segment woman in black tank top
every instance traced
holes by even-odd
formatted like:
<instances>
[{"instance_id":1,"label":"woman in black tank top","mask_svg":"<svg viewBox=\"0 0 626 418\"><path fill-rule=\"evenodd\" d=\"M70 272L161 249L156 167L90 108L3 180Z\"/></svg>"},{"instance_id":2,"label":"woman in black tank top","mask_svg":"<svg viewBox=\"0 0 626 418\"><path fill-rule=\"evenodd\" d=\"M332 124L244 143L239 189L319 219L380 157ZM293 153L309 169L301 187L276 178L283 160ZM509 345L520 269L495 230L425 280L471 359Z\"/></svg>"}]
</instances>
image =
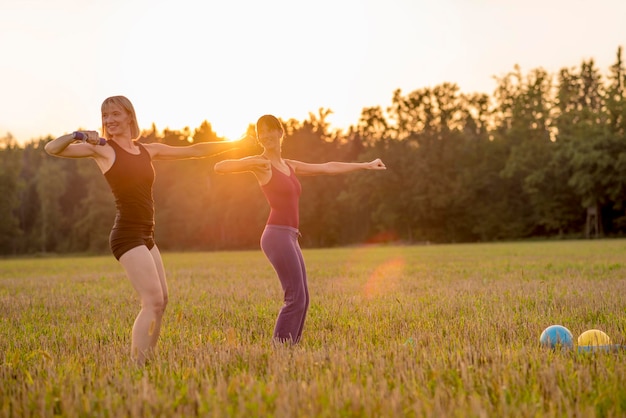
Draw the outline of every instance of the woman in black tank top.
<instances>
[{"instance_id":1,"label":"woman in black tank top","mask_svg":"<svg viewBox=\"0 0 626 418\"><path fill-rule=\"evenodd\" d=\"M167 283L161 255L154 241L154 206L153 193L154 172L152 161L162 159L180 159L209 157L233 147L234 143L225 141L199 143L183 147L174 147L159 143L142 144L137 141L140 132L133 104L125 96L113 96L104 100L101 107L103 139L96 131L79 131L61 136L47 143L45 149L50 155L69 158L93 158L107 181L115 198L116 216L110 236L111 251L121 264L141 300L141 310L135 320L132 330L131 357L136 364L143 365L153 354L159 337L163 315L168 301Z\"/></svg>"}]
</instances>

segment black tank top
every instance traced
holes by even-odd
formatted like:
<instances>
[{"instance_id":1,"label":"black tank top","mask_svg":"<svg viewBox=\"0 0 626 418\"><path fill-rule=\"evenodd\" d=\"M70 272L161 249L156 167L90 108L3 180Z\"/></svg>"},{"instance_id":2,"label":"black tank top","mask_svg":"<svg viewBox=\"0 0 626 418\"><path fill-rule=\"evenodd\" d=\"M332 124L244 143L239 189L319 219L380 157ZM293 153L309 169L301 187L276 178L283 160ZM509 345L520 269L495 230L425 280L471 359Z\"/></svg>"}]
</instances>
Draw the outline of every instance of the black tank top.
<instances>
[{"instance_id":1,"label":"black tank top","mask_svg":"<svg viewBox=\"0 0 626 418\"><path fill-rule=\"evenodd\" d=\"M114 228L142 228L154 226L154 201L152 192L155 174L149 153L142 145L136 142L140 150L140 154L130 154L113 141L108 142L115 152L115 160L112 166L104 175L115 198L116 210L117 210Z\"/></svg>"}]
</instances>

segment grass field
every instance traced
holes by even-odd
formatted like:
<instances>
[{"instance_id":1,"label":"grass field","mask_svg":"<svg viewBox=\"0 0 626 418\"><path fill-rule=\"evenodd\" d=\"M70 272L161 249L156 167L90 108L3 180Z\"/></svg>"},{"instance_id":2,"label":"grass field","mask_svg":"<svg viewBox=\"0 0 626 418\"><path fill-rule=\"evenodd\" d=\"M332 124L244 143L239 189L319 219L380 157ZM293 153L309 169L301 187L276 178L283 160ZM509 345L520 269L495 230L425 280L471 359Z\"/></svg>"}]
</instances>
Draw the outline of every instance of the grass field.
<instances>
[{"instance_id":1,"label":"grass field","mask_svg":"<svg viewBox=\"0 0 626 418\"><path fill-rule=\"evenodd\" d=\"M293 348L272 347L270 339L282 296L278 280L261 252L164 253L170 295L156 360L141 370L129 361L130 329L140 306L130 284L113 256L18 259L0 259L0 417L154 417L266 417L541 417L626 417L626 351L596 354L548 350L539 345L540 332L552 323L566 326L576 336L592 327L605 331L615 344L626 344L626 240L596 240L428 246L392 246L305 250L311 296L311 305L301 345Z\"/></svg>"}]
</instances>

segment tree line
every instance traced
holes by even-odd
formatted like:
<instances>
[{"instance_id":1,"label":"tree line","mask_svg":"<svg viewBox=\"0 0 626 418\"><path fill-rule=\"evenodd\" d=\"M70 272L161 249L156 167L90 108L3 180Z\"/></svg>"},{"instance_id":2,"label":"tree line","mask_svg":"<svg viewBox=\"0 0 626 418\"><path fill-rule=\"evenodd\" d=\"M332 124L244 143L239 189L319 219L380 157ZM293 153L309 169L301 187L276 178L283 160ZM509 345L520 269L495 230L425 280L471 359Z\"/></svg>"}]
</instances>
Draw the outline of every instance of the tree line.
<instances>
[{"instance_id":1,"label":"tree line","mask_svg":"<svg viewBox=\"0 0 626 418\"><path fill-rule=\"evenodd\" d=\"M380 156L389 168L384 172L361 172L333 177L304 177L301 201L301 244L305 247L325 247L387 241L416 242L469 242L539 238L570 238L622 235L626 230L626 121L625 70L620 46L614 63L603 74L590 58L577 67L563 68L554 75L539 67L523 74L519 67L496 79L494 93L463 93L454 82L422 88L406 94L396 89L389 106L364 108L358 122L346 130L332 130L327 120L332 111L322 108L305 120L283 120L287 133L283 146L283 156L309 162L369 160ZM108 252L108 236L115 214L113 198L104 179L92 161L49 157L42 148L52 137L31 141L20 147L9 133L0 142L0 254ZM211 169L217 160L259 153L259 149L238 149L205 160L155 161L156 238L161 250L215 250L256 248L269 210L252 174L219 176ZM140 141L185 146L195 142L220 140L206 120L196 129L158 131L155 126L143 132Z\"/></svg>"}]
</instances>

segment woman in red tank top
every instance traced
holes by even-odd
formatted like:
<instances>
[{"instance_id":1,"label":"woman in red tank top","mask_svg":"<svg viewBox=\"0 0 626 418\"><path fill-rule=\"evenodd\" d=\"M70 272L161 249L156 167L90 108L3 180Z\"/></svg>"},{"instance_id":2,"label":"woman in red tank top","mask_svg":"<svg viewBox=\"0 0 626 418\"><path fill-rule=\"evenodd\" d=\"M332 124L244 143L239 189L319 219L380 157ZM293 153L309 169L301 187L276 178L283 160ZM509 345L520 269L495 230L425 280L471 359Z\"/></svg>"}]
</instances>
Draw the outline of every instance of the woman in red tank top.
<instances>
[{"instance_id":1,"label":"woman in red tank top","mask_svg":"<svg viewBox=\"0 0 626 418\"><path fill-rule=\"evenodd\" d=\"M272 339L278 343L295 344L300 341L309 303L309 296L305 264L298 241L299 231L299 210L298 206L301 189L297 176L347 173L359 170L382 170L387 169L380 159L362 163L332 162L317 164L282 158L281 146L284 135L284 129L280 121L272 115L264 115L257 120L256 127L257 139L264 149L261 155L221 161L215 164L215 171L219 174L245 172L253 172L270 206L270 213L260 242L262 250L274 268L280 281L284 296L284 303L277 318Z\"/></svg>"},{"instance_id":2,"label":"woman in red tank top","mask_svg":"<svg viewBox=\"0 0 626 418\"><path fill-rule=\"evenodd\" d=\"M103 139L96 131L79 131L61 136L47 143L44 149L51 155L69 158L92 158L105 177L115 198L116 208L116 219L110 235L111 251L121 264L141 300L141 309L135 320L132 331L131 357L136 364L143 365L153 354L159 337L163 315L168 301L168 292L164 267L159 250L154 241L154 204L152 192L154 177L152 160L199 158L208 157L233 147L233 142L204 142L182 147L175 147L160 143L142 144L136 141L140 134L135 111L131 102L125 96L113 96L104 100L101 107Z\"/></svg>"}]
</instances>

